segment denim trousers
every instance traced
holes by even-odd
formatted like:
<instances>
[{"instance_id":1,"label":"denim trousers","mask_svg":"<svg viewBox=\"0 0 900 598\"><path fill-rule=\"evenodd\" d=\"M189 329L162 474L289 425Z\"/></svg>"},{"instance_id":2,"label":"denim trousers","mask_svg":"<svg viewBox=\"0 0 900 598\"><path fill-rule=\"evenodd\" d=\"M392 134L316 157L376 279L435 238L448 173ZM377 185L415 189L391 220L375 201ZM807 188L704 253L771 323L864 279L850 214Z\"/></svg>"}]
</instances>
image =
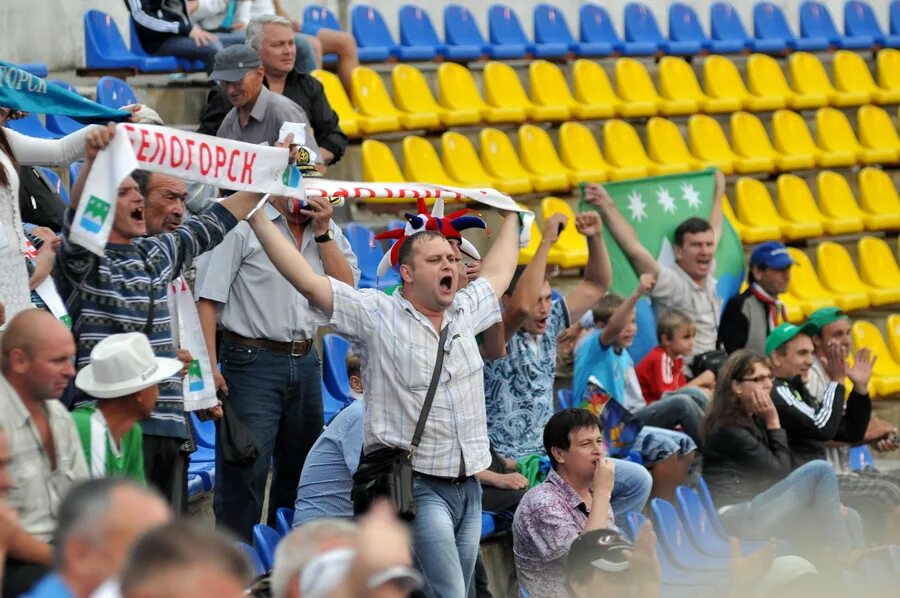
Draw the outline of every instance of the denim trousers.
<instances>
[{"instance_id":1,"label":"denim trousers","mask_svg":"<svg viewBox=\"0 0 900 598\"><path fill-rule=\"evenodd\" d=\"M429 598L461 598L468 595L480 546L481 522L481 487L476 478L470 477L460 483L416 474L414 478L414 494L416 505L416 516L412 523L413 549L416 565L425 578L424 594Z\"/></svg>"},{"instance_id":2,"label":"denim trousers","mask_svg":"<svg viewBox=\"0 0 900 598\"><path fill-rule=\"evenodd\" d=\"M270 461L272 465L272 478L269 493L267 522L274 527L276 509L283 507L293 509L300 474L307 455L323 428L323 411L320 381L320 360L314 347L305 356L297 357L226 341L221 348L222 373L229 389L227 398L240 422L247 426L256 439L260 453L255 463L247 467L235 467L224 462L219 444L216 449L216 473L214 507L217 524L229 528L245 541L250 541L253 526L260 522Z\"/></svg>"},{"instance_id":3,"label":"denim trousers","mask_svg":"<svg viewBox=\"0 0 900 598\"><path fill-rule=\"evenodd\" d=\"M684 393L670 394L636 412L633 416L644 426L651 426L675 431L676 426L681 426L683 432L689 436L697 446L702 445L699 430L701 421L704 415L703 410L689 394Z\"/></svg>"},{"instance_id":4,"label":"denim trousers","mask_svg":"<svg viewBox=\"0 0 900 598\"><path fill-rule=\"evenodd\" d=\"M223 43L219 41L212 42L205 46L196 44L193 39L186 35L184 36L173 36L163 41L155 55L170 56L192 60L199 60L204 62L204 68L207 73L211 73L213 69L215 55L224 48Z\"/></svg>"},{"instance_id":5,"label":"denim trousers","mask_svg":"<svg viewBox=\"0 0 900 598\"><path fill-rule=\"evenodd\" d=\"M632 511L641 513L650 495L652 484L652 478L650 473L643 465L620 459L612 459L615 465L615 479L610 501L610 505L615 515L616 525L622 529L626 529L626 514Z\"/></svg>"}]
</instances>

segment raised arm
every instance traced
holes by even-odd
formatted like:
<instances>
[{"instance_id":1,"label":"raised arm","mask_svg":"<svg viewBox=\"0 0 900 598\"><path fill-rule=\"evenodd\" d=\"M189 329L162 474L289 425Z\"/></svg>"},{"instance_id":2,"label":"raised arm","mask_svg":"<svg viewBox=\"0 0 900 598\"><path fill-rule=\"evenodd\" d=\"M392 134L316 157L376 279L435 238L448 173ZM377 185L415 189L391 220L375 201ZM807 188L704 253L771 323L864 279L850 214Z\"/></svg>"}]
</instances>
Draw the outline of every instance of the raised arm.
<instances>
[{"instance_id":1,"label":"raised arm","mask_svg":"<svg viewBox=\"0 0 900 598\"><path fill-rule=\"evenodd\" d=\"M482 263L480 277L485 278L491 286L498 298L505 292L514 275L518 260L519 214L511 212L506 214L498 236Z\"/></svg>"},{"instance_id":2,"label":"raised arm","mask_svg":"<svg viewBox=\"0 0 900 598\"><path fill-rule=\"evenodd\" d=\"M571 291L566 296L566 305L569 312L570 321L576 321L599 299L605 294L611 285L612 277L612 268L608 252L602 236L602 225L600 217L596 212L590 211L578 215L575 223L578 231L587 238L588 250L588 261L584 271L583 280Z\"/></svg>"},{"instance_id":3,"label":"raised arm","mask_svg":"<svg viewBox=\"0 0 900 598\"><path fill-rule=\"evenodd\" d=\"M720 170L716 170L715 175L715 188L713 202L709 218L709 222L714 232L715 241L717 246L722 236L723 220L723 203L726 190L726 183L724 175Z\"/></svg>"},{"instance_id":4,"label":"raised arm","mask_svg":"<svg viewBox=\"0 0 900 598\"><path fill-rule=\"evenodd\" d=\"M613 313L609 319L601 334L600 341L603 346L609 346L619 334L629 323L632 317L637 303L640 298L651 291L656 280L649 274L642 274L635 290Z\"/></svg>"},{"instance_id":5,"label":"raised arm","mask_svg":"<svg viewBox=\"0 0 900 598\"><path fill-rule=\"evenodd\" d=\"M651 274L655 279L659 275L659 265L657 261L641 243L632 227L627 223L602 185L590 184L585 187L585 201L598 207L603 220L606 224L615 240L621 248L638 274Z\"/></svg>"}]
</instances>

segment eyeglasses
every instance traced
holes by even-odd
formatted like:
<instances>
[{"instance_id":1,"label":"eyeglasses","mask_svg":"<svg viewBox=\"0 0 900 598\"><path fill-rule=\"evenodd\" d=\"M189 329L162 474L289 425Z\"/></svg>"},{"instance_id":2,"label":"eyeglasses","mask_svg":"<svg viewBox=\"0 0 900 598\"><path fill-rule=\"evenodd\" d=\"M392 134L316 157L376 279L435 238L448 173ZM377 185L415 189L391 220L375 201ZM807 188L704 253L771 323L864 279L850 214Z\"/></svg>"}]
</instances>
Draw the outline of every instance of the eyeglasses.
<instances>
[{"instance_id":1,"label":"eyeglasses","mask_svg":"<svg viewBox=\"0 0 900 598\"><path fill-rule=\"evenodd\" d=\"M741 378L740 381L743 382L762 383L766 381L774 382L775 376L771 374L767 375L762 375L750 378Z\"/></svg>"}]
</instances>

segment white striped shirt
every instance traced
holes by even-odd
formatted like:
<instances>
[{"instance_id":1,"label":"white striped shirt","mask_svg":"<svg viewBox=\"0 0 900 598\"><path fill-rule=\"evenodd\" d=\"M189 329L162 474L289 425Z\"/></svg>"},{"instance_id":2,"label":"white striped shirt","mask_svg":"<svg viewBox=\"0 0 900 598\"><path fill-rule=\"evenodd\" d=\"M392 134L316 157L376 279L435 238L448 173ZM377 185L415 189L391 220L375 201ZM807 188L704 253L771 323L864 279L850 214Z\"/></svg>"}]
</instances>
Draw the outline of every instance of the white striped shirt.
<instances>
[{"instance_id":1,"label":"white striped shirt","mask_svg":"<svg viewBox=\"0 0 900 598\"><path fill-rule=\"evenodd\" d=\"M366 403L364 451L369 452L383 446L409 448L432 375L437 354L439 336L430 320L418 311L403 297L400 289L390 296L374 289L358 290L331 278L334 307L330 324L357 344L356 350L361 360ZM462 455L467 476L488 469L491 461L487 433L482 361L475 335L499 321L501 314L497 297L487 280L478 279L456 294L453 304L445 312L442 326L449 326L442 371L430 414L413 461L414 470L425 474L453 478L460 473Z\"/></svg>"}]
</instances>

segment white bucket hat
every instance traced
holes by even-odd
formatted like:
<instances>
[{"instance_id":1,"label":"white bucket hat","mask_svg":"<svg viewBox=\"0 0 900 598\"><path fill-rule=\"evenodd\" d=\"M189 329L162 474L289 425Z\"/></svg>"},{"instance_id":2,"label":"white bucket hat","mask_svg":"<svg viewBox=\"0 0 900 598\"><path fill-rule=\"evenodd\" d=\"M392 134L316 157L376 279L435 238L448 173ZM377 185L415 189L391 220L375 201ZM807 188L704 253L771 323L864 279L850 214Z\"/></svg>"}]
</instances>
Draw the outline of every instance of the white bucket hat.
<instances>
[{"instance_id":1,"label":"white bucket hat","mask_svg":"<svg viewBox=\"0 0 900 598\"><path fill-rule=\"evenodd\" d=\"M335 590L351 569L357 550L350 548L332 549L313 558L302 571L300 579L300 588L303 598L325 598ZM368 588L373 590L388 582L396 582L408 593L423 588L423 579L417 570L407 566L395 566L383 570L375 574L367 582Z\"/></svg>"},{"instance_id":2,"label":"white bucket hat","mask_svg":"<svg viewBox=\"0 0 900 598\"><path fill-rule=\"evenodd\" d=\"M100 399L121 397L148 388L173 376L184 366L178 359L156 357L148 339L144 333L130 333L114 334L102 340L92 349L90 364L77 373L75 386L89 395Z\"/></svg>"}]
</instances>

